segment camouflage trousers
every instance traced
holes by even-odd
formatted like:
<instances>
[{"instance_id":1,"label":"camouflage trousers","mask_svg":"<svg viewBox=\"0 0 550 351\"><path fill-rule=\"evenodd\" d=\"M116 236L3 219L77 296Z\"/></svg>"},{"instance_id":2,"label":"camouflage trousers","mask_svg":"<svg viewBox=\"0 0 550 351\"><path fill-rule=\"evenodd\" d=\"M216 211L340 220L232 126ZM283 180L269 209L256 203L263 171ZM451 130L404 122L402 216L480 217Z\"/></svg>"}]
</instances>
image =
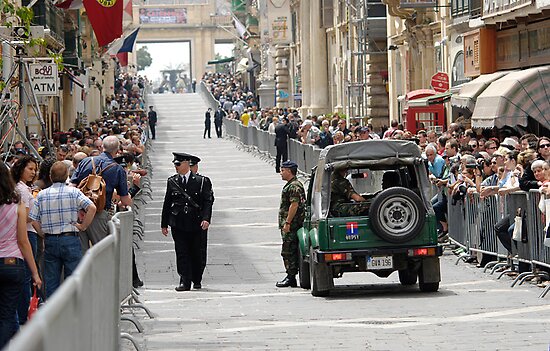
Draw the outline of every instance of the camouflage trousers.
<instances>
[{"instance_id":1,"label":"camouflage trousers","mask_svg":"<svg viewBox=\"0 0 550 351\"><path fill-rule=\"evenodd\" d=\"M294 276L298 274L299 268L299 247L297 233L296 231L291 231L285 234L281 229L282 243L281 256L282 256L287 275Z\"/></svg>"},{"instance_id":2,"label":"camouflage trousers","mask_svg":"<svg viewBox=\"0 0 550 351\"><path fill-rule=\"evenodd\" d=\"M370 206L370 202L359 202L355 203L342 203L334 205L331 209L331 214L336 217L360 216L364 216L368 215L368 213Z\"/></svg>"}]
</instances>

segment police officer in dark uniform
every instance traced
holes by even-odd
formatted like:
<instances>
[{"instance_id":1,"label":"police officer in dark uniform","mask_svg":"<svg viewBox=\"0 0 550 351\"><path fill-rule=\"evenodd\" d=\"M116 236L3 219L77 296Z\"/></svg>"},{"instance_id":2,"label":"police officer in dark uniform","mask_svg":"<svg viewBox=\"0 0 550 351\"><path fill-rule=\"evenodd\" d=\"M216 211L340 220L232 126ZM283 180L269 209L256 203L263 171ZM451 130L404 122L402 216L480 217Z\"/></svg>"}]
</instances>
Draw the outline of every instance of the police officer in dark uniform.
<instances>
[{"instance_id":1,"label":"police officer in dark uniform","mask_svg":"<svg viewBox=\"0 0 550 351\"><path fill-rule=\"evenodd\" d=\"M202 280L201 237L208 228L210 223L212 211L212 200L211 191L204 177L194 174L190 169L190 162L193 156L185 153L173 153L174 157L173 163L178 173L168 178L167 187L162 212L161 224L162 234L168 236L168 226L170 226L175 246L177 265L177 271L180 276L180 281L175 291L186 291L191 289L191 281L195 289L200 289Z\"/></svg>"},{"instance_id":2,"label":"police officer in dark uniform","mask_svg":"<svg viewBox=\"0 0 550 351\"><path fill-rule=\"evenodd\" d=\"M214 195L211 182L209 178L205 176L198 173L198 163L202 160L196 156L192 156L190 163L190 168L192 173L202 176L204 179L204 189L210 189L211 202L213 205L214 199ZM207 236L208 230L204 230L201 236L201 277L203 273L207 263Z\"/></svg>"},{"instance_id":3,"label":"police officer in dark uniform","mask_svg":"<svg viewBox=\"0 0 550 351\"><path fill-rule=\"evenodd\" d=\"M289 138L289 130L288 125L289 121L287 117L282 118L282 123L279 123L275 128L275 136L276 156L275 166L276 174L280 172L281 159L284 163L288 158L288 146L287 142Z\"/></svg>"}]
</instances>

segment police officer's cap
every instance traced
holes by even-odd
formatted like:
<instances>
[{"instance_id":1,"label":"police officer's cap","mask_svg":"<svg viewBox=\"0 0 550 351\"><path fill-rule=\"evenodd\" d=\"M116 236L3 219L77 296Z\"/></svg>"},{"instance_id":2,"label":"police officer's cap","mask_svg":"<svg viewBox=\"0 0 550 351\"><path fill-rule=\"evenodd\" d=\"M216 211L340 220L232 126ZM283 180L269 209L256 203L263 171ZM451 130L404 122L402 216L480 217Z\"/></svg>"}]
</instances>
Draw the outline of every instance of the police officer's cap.
<instances>
[{"instance_id":1,"label":"police officer's cap","mask_svg":"<svg viewBox=\"0 0 550 351\"><path fill-rule=\"evenodd\" d=\"M282 163L281 168L297 169L298 167L298 165L294 162L289 160Z\"/></svg>"},{"instance_id":2,"label":"police officer's cap","mask_svg":"<svg viewBox=\"0 0 550 351\"><path fill-rule=\"evenodd\" d=\"M178 162L187 161L191 161L191 160L194 156L191 155L186 153L181 153L173 152L174 158L173 162L180 161Z\"/></svg>"},{"instance_id":3,"label":"police officer's cap","mask_svg":"<svg viewBox=\"0 0 550 351\"><path fill-rule=\"evenodd\" d=\"M193 155L191 155L191 159L189 163L191 167L192 166L193 166L199 163L202 160L198 157Z\"/></svg>"}]
</instances>

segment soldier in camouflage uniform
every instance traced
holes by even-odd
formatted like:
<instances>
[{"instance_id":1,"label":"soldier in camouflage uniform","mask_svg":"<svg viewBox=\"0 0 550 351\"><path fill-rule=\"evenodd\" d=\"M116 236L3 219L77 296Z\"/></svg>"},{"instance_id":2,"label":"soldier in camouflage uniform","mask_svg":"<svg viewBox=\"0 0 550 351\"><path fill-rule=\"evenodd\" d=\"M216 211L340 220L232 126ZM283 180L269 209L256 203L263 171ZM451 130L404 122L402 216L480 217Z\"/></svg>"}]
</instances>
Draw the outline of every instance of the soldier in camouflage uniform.
<instances>
[{"instance_id":1,"label":"soldier in camouflage uniform","mask_svg":"<svg viewBox=\"0 0 550 351\"><path fill-rule=\"evenodd\" d=\"M365 201L367 200L357 193L353 188L350 182L345 177L347 169L340 169L333 172L331 183L331 192L330 211L333 216L338 217L354 216L367 215L369 209L370 203ZM351 203L353 199L356 203Z\"/></svg>"},{"instance_id":2,"label":"soldier in camouflage uniform","mask_svg":"<svg viewBox=\"0 0 550 351\"><path fill-rule=\"evenodd\" d=\"M305 192L302 183L296 178L297 168L297 164L291 161L286 161L281 166L281 176L283 180L287 181L282 191L279 213L279 228L281 229L282 243L281 255L284 263L287 275L282 281L277 282L276 287L297 287L297 282L295 277L299 269L299 253L297 231L302 227L305 215Z\"/></svg>"}]
</instances>

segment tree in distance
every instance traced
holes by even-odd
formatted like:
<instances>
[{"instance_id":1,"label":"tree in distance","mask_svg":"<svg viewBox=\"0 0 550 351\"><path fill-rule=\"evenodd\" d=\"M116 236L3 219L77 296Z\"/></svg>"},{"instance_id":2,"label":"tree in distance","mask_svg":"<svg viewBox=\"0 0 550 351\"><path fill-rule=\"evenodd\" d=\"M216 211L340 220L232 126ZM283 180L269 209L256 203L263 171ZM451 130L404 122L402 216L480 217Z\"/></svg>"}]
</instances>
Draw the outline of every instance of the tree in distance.
<instances>
[{"instance_id":1,"label":"tree in distance","mask_svg":"<svg viewBox=\"0 0 550 351\"><path fill-rule=\"evenodd\" d=\"M144 47L139 48L136 53L137 67L138 71L144 70L145 68L150 66L152 63L152 58L149 52L148 51L147 46L142 46Z\"/></svg>"}]
</instances>

